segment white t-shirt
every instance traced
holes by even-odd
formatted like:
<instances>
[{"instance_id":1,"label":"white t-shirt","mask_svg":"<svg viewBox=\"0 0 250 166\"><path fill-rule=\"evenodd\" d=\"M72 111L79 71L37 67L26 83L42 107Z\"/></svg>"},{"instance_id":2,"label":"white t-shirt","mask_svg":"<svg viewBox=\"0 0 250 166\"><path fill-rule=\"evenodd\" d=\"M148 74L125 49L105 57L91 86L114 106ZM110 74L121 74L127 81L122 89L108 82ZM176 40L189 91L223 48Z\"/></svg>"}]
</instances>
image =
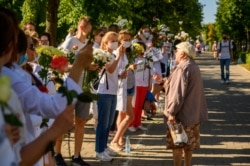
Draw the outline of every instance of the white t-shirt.
<instances>
[{"instance_id":1,"label":"white t-shirt","mask_svg":"<svg viewBox=\"0 0 250 166\"><path fill-rule=\"evenodd\" d=\"M66 39L59 48L67 49L68 50L72 50L73 46L78 46L78 48L79 49L75 50L75 54L77 57L77 55L81 49L85 47L87 45L88 41L88 40L87 38L83 44L81 41L80 42L78 38L75 37L77 36L73 36L73 37ZM78 84L81 88L82 87L84 75L84 71L83 71L79 80Z\"/></svg>"},{"instance_id":2,"label":"white t-shirt","mask_svg":"<svg viewBox=\"0 0 250 166\"><path fill-rule=\"evenodd\" d=\"M106 94L117 95L118 85L118 68L116 67L115 71L112 73L110 73L106 70L101 79L97 90L97 93L104 94ZM112 55L114 60L115 60L115 56L114 54L110 54L111 57Z\"/></svg>"},{"instance_id":3,"label":"white t-shirt","mask_svg":"<svg viewBox=\"0 0 250 166\"><path fill-rule=\"evenodd\" d=\"M219 42L217 46L217 49L220 50L219 57L221 59L230 59L230 48L232 51L233 46L231 42L230 44L230 41L221 41L223 42Z\"/></svg>"},{"instance_id":4,"label":"white t-shirt","mask_svg":"<svg viewBox=\"0 0 250 166\"><path fill-rule=\"evenodd\" d=\"M0 164L2 166L16 166L18 165L17 162L16 156L15 156L9 141L5 133L4 128L4 120L3 115L4 114L0 113L0 157L1 155Z\"/></svg>"},{"instance_id":5,"label":"white t-shirt","mask_svg":"<svg viewBox=\"0 0 250 166\"><path fill-rule=\"evenodd\" d=\"M86 39L86 40L83 44L81 41L80 42L78 38L75 37L77 36L73 36L73 37L67 39L62 43L63 44L58 47L61 48L69 50L72 50L73 46L78 46L78 48L79 49L75 50L75 54L77 55L81 49L87 45L88 41L88 39Z\"/></svg>"},{"instance_id":6,"label":"white t-shirt","mask_svg":"<svg viewBox=\"0 0 250 166\"><path fill-rule=\"evenodd\" d=\"M135 58L135 62L137 65L137 67L135 71L134 70L135 74L135 85L138 86L148 87L149 85L148 78L152 76L152 72L149 73L150 70L147 68L145 68L146 60L145 58ZM152 67L151 63L150 66Z\"/></svg>"}]
</instances>

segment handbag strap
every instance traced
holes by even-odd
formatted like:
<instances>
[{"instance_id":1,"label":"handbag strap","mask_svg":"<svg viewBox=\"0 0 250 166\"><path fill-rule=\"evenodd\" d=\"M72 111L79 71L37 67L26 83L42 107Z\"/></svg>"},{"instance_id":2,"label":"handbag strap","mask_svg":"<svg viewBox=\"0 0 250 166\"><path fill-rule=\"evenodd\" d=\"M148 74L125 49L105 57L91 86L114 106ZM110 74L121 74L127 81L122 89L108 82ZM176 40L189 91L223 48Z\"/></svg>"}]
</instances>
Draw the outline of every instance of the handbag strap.
<instances>
[{"instance_id":1,"label":"handbag strap","mask_svg":"<svg viewBox=\"0 0 250 166\"><path fill-rule=\"evenodd\" d=\"M107 78L106 69L104 69L101 74L101 75L98 80L99 82L105 73L106 79L106 89L109 89L108 80Z\"/></svg>"}]
</instances>

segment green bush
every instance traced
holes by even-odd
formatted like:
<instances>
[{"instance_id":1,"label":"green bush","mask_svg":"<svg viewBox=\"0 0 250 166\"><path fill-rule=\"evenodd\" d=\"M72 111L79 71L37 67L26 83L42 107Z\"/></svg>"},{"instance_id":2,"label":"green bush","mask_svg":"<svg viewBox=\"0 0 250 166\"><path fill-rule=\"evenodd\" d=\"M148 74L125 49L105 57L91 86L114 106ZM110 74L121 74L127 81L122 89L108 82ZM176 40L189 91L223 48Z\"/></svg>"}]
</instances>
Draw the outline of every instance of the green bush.
<instances>
[{"instance_id":1,"label":"green bush","mask_svg":"<svg viewBox=\"0 0 250 166\"><path fill-rule=\"evenodd\" d=\"M237 52L237 56L236 54L237 59L240 58L241 58L242 63L246 63L246 52Z\"/></svg>"},{"instance_id":2,"label":"green bush","mask_svg":"<svg viewBox=\"0 0 250 166\"><path fill-rule=\"evenodd\" d=\"M246 63L249 64L250 64L250 53L246 54Z\"/></svg>"}]
</instances>

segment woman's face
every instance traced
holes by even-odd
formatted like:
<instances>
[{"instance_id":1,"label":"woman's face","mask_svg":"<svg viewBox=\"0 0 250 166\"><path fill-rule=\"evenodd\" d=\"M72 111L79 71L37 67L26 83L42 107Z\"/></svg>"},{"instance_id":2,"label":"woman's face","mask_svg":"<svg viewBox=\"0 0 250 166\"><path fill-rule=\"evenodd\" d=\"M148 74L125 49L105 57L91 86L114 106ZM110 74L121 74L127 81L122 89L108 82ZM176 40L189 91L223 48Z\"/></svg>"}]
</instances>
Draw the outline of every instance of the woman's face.
<instances>
[{"instance_id":1,"label":"woman's face","mask_svg":"<svg viewBox=\"0 0 250 166\"><path fill-rule=\"evenodd\" d=\"M120 42L123 46L125 48L127 48L131 46L131 36L127 34L125 34Z\"/></svg>"},{"instance_id":2,"label":"woman's face","mask_svg":"<svg viewBox=\"0 0 250 166\"><path fill-rule=\"evenodd\" d=\"M28 61L31 62L33 62L35 59L37 55L37 53L34 46L32 39L29 37L27 38L28 44L27 53L28 57Z\"/></svg>"},{"instance_id":3,"label":"woman's face","mask_svg":"<svg viewBox=\"0 0 250 166\"><path fill-rule=\"evenodd\" d=\"M118 36L113 35L111 36L110 37L106 43L108 50L108 51L112 51L117 49L118 45Z\"/></svg>"},{"instance_id":4,"label":"woman's face","mask_svg":"<svg viewBox=\"0 0 250 166\"><path fill-rule=\"evenodd\" d=\"M99 45L101 43L102 37L106 34L103 32L98 33L95 37L95 43L96 41Z\"/></svg>"},{"instance_id":5,"label":"woman's face","mask_svg":"<svg viewBox=\"0 0 250 166\"><path fill-rule=\"evenodd\" d=\"M183 58L185 55L185 54L182 50L177 48L176 53L176 57L175 61L179 63Z\"/></svg>"}]
</instances>

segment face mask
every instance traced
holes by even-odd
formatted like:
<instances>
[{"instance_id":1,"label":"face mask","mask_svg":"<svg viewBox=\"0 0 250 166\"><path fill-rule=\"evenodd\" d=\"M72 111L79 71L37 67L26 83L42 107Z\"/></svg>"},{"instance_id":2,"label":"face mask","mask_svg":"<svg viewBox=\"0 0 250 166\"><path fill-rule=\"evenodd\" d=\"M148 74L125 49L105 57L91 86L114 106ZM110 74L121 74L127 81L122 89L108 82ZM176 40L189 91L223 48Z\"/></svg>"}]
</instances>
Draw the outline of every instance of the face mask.
<instances>
[{"instance_id":1,"label":"face mask","mask_svg":"<svg viewBox=\"0 0 250 166\"><path fill-rule=\"evenodd\" d=\"M108 47L112 50L116 50L118 47L118 42L112 42L110 43L109 43Z\"/></svg>"},{"instance_id":2,"label":"face mask","mask_svg":"<svg viewBox=\"0 0 250 166\"><path fill-rule=\"evenodd\" d=\"M20 67L26 64L28 60L28 57L26 53L23 55L21 55L17 63Z\"/></svg>"},{"instance_id":3,"label":"face mask","mask_svg":"<svg viewBox=\"0 0 250 166\"><path fill-rule=\"evenodd\" d=\"M124 49L125 48L129 48L131 46L131 42L129 41L125 41L123 44Z\"/></svg>"},{"instance_id":4,"label":"face mask","mask_svg":"<svg viewBox=\"0 0 250 166\"><path fill-rule=\"evenodd\" d=\"M144 32L143 34L145 38L149 38L150 34L149 32Z\"/></svg>"}]
</instances>

